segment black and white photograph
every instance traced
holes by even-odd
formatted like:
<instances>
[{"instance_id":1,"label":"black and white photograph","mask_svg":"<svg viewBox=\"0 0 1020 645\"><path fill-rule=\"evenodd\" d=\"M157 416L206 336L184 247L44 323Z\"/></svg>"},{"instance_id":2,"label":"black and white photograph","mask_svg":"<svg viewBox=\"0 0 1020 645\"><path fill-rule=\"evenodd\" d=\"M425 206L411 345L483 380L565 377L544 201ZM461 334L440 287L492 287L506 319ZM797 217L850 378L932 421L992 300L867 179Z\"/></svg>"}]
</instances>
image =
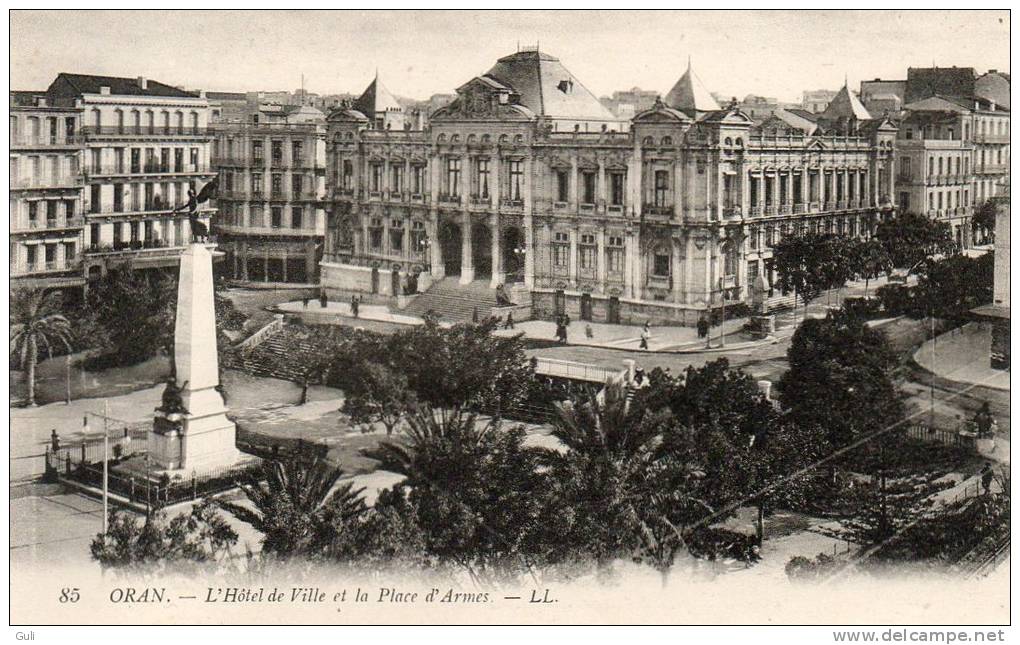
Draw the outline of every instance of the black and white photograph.
<instances>
[{"instance_id":1,"label":"black and white photograph","mask_svg":"<svg viewBox=\"0 0 1020 645\"><path fill-rule=\"evenodd\" d=\"M782 642L1006 642L1010 623L1010 10L538 10L223 10L167 7L153 10L23 9L9 11L9 616L12 639L33 640L49 626L274 625L555 625L788 626Z\"/></svg>"}]
</instances>

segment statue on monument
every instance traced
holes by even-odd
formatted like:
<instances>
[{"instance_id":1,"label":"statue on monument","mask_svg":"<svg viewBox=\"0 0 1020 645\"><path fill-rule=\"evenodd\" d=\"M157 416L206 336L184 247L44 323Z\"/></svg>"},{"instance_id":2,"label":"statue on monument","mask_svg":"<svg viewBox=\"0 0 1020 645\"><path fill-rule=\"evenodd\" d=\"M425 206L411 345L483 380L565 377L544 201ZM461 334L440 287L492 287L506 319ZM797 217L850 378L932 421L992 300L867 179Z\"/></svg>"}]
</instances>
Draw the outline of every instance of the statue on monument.
<instances>
[{"instance_id":1,"label":"statue on monument","mask_svg":"<svg viewBox=\"0 0 1020 645\"><path fill-rule=\"evenodd\" d=\"M187 212L191 229L193 242L206 242L208 235L208 228L198 217L198 205L203 203L216 196L218 185L218 176L203 186L198 193L193 189L188 189L188 201L170 212L173 214Z\"/></svg>"},{"instance_id":2,"label":"statue on monument","mask_svg":"<svg viewBox=\"0 0 1020 645\"><path fill-rule=\"evenodd\" d=\"M183 403L182 391L187 387L188 381L178 388L175 378L172 377L167 379L166 385L162 395L162 401L159 410L167 414L189 414Z\"/></svg>"}]
</instances>

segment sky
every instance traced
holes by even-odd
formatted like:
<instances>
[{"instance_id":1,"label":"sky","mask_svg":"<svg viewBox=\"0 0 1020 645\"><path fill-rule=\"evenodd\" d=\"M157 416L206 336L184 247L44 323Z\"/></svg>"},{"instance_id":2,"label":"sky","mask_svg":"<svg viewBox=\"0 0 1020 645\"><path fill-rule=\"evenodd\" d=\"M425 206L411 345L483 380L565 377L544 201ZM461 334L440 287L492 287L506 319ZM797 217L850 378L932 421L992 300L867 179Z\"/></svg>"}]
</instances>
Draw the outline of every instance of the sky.
<instances>
[{"instance_id":1,"label":"sky","mask_svg":"<svg viewBox=\"0 0 1020 645\"><path fill-rule=\"evenodd\" d=\"M1009 11L668 11L343 11L14 11L10 12L11 89L42 90L61 72L149 78L188 88L222 91L294 90L302 86L320 94L363 91L378 70L383 83L395 94L417 99L452 91L521 46L536 46L555 56L598 97L636 86L666 94L692 60L696 73L709 90L728 96L762 95L797 102L805 89L838 89L847 78L852 88L871 78L903 79L909 66L956 66L1009 71Z\"/></svg>"}]
</instances>

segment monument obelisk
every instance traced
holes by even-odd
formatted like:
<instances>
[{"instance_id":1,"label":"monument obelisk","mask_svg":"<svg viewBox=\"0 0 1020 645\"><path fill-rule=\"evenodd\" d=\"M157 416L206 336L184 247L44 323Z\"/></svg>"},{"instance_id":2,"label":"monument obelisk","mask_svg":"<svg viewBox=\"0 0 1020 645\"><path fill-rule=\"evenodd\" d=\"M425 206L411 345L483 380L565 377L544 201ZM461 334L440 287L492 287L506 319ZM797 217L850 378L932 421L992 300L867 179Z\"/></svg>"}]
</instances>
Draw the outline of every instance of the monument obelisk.
<instances>
[{"instance_id":1,"label":"monument obelisk","mask_svg":"<svg viewBox=\"0 0 1020 645\"><path fill-rule=\"evenodd\" d=\"M157 409L155 422L149 434L149 455L158 467L165 470L183 470L200 473L232 465L239 461L240 454L235 445L236 433L235 424L227 418L223 397L217 389L219 379L212 267L212 254L204 243L194 242L181 254L174 338L174 353L175 381L168 383L161 407Z\"/></svg>"}]
</instances>

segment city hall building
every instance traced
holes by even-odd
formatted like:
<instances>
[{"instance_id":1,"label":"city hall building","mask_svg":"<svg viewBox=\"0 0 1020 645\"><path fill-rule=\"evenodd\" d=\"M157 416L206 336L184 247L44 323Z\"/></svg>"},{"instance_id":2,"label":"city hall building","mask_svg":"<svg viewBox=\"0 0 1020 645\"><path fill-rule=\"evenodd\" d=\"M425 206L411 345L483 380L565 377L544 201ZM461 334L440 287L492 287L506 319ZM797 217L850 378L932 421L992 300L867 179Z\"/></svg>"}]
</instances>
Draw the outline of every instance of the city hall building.
<instances>
[{"instance_id":1,"label":"city hall building","mask_svg":"<svg viewBox=\"0 0 1020 645\"><path fill-rule=\"evenodd\" d=\"M451 104L431 114L427 126L416 129L414 119L397 117L400 109L376 81L356 103L333 110L327 120L327 229L320 278L329 298L342 301L354 293L394 296L426 290L435 283L496 287L503 283L516 303L531 305L534 318L560 313L601 322L694 324L707 308L750 301L750 285L774 282L766 267L771 247L784 236L806 230L867 237L893 209L896 126L884 118L873 118L846 86L833 98L809 132L772 117L758 126L733 103L720 107L689 67L665 98L631 119L617 119L557 58L538 50L524 50L499 59L488 72L464 83Z\"/></svg>"}]
</instances>

